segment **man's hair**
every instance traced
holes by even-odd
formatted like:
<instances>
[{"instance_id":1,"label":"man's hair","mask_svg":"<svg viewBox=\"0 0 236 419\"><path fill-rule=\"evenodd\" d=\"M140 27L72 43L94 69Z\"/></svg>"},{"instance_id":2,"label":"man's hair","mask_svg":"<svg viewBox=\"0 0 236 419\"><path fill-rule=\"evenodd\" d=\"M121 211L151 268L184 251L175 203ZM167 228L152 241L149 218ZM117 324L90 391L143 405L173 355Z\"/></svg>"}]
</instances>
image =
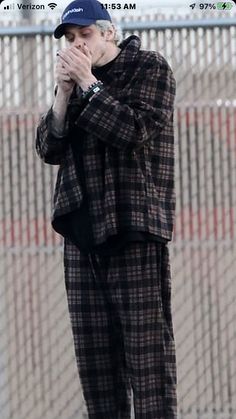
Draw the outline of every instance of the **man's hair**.
<instances>
[{"instance_id":1,"label":"man's hair","mask_svg":"<svg viewBox=\"0 0 236 419\"><path fill-rule=\"evenodd\" d=\"M122 42L123 38L123 35L121 29L116 25L107 20L97 20L95 24L97 27L101 32L102 33L107 30L111 28L113 28L115 32L114 37L114 42L117 46L118 45Z\"/></svg>"}]
</instances>

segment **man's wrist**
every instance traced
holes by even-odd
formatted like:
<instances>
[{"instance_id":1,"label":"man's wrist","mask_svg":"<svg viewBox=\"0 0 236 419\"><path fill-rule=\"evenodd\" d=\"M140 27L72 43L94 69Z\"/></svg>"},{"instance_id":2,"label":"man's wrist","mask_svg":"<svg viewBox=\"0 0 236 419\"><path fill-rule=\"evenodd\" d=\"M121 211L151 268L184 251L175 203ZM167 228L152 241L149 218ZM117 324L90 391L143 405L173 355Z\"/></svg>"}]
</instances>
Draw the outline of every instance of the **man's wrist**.
<instances>
[{"instance_id":1,"label":"man's wrist","mask_svg":"<svg viewBox=\"0 0 236 419\"><path fill-rule=\"evenodd\" d=\"M97 80L97 81L93 83L89 86L88 90L84 91L82 94L82 99L87 102L89 101L90 102L93 96L97 93L102 90L104 86L103 87L103 82L101 80Z\"/></svg>"},{"instance_id":2,"label":"man's wrist","mask_svg":"<svg viewBox=\"0 0 236 419\"><path fill-rule=\"evenodd\" d=\"M58 98L61 100L65 101L69 101L70 97L72 93L72 90L64 91L61 87L60 85L57 85L55 89L56 95L55 94L55 99Z\"/></svg>"},{"instance_id":3,"label":"man's wrist","mask_svg":"<svg viewBox=\"0 0 236 419\"><path fill-rule=\"evenodd\" d=\"M70 99L70 95L58 89L57 94L54 100L54 102L52 106L52 124L53 130L52 128L53 133L57 136L62 136L64 135L65 127L65 120L67 109L68 104Z\"/></svg>"},{"instance_id":4,"label":"man's wrist","mask_svg":"<svg viewBox=\"0 0 236 419\"><path fill-rule=\"evenodd\" d=\"M96 77L93 76L87 80L80 83L79 84L82 90L84 91L88 90L89 86L97 81Z\"/></svg>"}]
</instances>

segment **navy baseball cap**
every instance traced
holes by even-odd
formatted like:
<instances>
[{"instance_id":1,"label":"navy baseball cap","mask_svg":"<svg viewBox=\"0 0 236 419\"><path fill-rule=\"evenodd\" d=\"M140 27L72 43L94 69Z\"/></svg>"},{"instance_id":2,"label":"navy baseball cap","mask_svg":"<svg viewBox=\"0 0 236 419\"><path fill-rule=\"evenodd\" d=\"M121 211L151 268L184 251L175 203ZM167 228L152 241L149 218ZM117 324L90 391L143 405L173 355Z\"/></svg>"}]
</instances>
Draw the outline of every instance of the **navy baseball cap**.
<instances>
[{"instance_id":1,"label":"navy baseball cap","mask_svg":"<svg viewBox=\"0 0 236 419\"><path fill-rule=\"evenodd\" d=\"M111 21L111 18L105 7L103 8L101 3L96 0L75 0L68 5L62 14L61 23L54 31L54 37L58 39L64 35L66 25L71 24L82 26L88 26L96 22L96 20L107 20Z\"/></svg>"}]
</instances>

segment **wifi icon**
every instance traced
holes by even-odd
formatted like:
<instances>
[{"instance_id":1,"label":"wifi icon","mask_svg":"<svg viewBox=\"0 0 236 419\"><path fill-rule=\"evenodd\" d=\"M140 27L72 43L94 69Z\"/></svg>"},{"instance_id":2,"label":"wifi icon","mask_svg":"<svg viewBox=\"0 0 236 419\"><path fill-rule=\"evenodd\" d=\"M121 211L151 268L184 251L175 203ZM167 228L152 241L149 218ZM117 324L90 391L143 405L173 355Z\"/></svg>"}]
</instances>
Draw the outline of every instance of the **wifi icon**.
<instances>
[{"instance_id":1,"label":"wifi icon","mask_svg":"<svg viewBox=\"0 0 236 419\"><path fill-rule=\"evenodd\" d=\"M56 3L49 3L48 5L52 10L58 5Z\"/></svg>"}]
</instances>

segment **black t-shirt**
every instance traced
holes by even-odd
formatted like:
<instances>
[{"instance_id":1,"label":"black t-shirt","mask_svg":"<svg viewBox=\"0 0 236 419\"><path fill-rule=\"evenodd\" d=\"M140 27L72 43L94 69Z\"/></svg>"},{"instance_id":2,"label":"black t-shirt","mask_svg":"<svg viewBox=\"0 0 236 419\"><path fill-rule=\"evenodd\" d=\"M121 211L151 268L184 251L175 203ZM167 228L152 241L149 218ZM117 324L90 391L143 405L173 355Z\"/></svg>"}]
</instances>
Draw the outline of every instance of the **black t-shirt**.
<instances>
[{"instance_id":1,"label":"black t-shirt","mask_svg":"<svg viewBox=\"0 0 236 419\"><path fill-rule=\"evenodd\" d=\"M64 235L68 237L81 251L93 253L98 253L102 255L111 255L116 253L130 241L155 241L164 243L168 240L148 232L134 231L124 231L119 233L119 234L108 237L107 241L101 244L95 246L94 241L91 222L89 214L89 205L86 192L86 186L83 159L83 152L84 132L82 128L76 127L75 135L72 137L71 141L75 162L83 193L84 198L80 209L64 216L61 219L63 226ZM98 80L105 81L107 70L111 68L117 57L103 66L91 69L93 73Z\"/></svg>"}]
</instances>

